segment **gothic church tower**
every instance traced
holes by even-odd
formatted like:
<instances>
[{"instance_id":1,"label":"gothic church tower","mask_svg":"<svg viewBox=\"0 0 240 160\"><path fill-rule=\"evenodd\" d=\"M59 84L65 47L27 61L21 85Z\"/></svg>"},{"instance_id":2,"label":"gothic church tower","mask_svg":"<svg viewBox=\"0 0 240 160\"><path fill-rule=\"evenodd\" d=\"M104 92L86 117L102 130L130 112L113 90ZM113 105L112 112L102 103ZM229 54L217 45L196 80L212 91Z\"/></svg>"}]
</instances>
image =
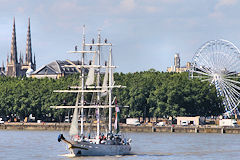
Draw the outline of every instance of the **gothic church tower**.
<instances>
[{"instance_id":1,"label":"gothic church tower","mask_svg":"<svg viewBox=\"0 0 240 160\"><path fill-rule=\"evenodd\" d=\"M20 76L19 73L20 75L20 64L18 63L17 54L17 47L16 38L15 21L15 17L13 20L13 30L12 35L11 48L10 61L8 58L7 62L6 71L6 75L9 76L13 77Z\"/></svg>"},{"instance_id":2,"label":"gothic church tower","mask_svg":"<svg viewBox=\"0 0 240 160\"><path fill-rule=\"evenodd\" d=\"M6 72L6 76L16 77L19 76L26 76L26 72L30 69L34 71L36 70L36 66L35 55L34 58L34 62L33 60L32 51L31 38L30 21L30 17L28 20L27 40L26 45L26 49L25 62L23 62L23 58L24 59L22 54L20 54L19 61L18 63L17 49L16 34L15 23L15 19L14 17L13 24L13 28L11 46L11 51L10 58L11 59L7 58Z\"/></svg>"},{"instance_id":3,"label":"gothic church tower","mask_svg":"<svg viewBox=\"0 0 240 160\"><path fill-rule=\"evenodd\" d=\"M31 68L31 69L35 71L36 70L36 66L35 55L34 57L34 61L33 58L32 49L31 40L31 36L30 23L30 19L29 17L28 22L27 38L26 45L26 51L25 60L25 64L24 62L21 68L24 70L27 70ZM22 59L23 61L23 58Z\"/></svg>"}]
</instances>

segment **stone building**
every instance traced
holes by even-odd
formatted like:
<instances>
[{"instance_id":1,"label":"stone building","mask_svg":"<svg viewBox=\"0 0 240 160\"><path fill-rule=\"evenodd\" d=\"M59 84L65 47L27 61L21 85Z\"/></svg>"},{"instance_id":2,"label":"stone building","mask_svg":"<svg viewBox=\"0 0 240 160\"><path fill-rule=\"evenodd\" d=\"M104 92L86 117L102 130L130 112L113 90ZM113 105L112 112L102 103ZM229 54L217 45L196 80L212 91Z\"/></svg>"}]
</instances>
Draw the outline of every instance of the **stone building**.
<instances>
[{"instance_id":1,"label":"stone building","mask_svg":"<svg viewBox=\"0 0 240 160\"><path fill-rule=\"evenodd\" d=\"M26 76L26 72L29 70L31 70L35 71L36 69L36 64L35 55L33 59L31 40L30 21L30 17L28 20L27 40L26 44L26 48L25 61L23 55L20 54L19 59L18 58L17 49L16 34L15 23L15 19L14 17L13 24L13 30L12 35L11 46L10 59L8 55L7 60L7 62L6 67L2 66L1 68L1 72L2 72L4 68L4 73L6 76L15 77L19 77Z\"/></svg>"},{"instance_id":2,"label":"stone building","mask_svg":"<svg viewBox=\"0 0 240 160\"><path fill-rule=\"evenodd\" d=\"M191 67L191 63L189 62L187 62L186 66L181 67L180 64L180 57L178 53L176 55L175 53L174 60L174 66L169 67L167 68L167 72L175 72L179 73L188 71L188 69L189 71Z\"/></svg>"}]
</instances>

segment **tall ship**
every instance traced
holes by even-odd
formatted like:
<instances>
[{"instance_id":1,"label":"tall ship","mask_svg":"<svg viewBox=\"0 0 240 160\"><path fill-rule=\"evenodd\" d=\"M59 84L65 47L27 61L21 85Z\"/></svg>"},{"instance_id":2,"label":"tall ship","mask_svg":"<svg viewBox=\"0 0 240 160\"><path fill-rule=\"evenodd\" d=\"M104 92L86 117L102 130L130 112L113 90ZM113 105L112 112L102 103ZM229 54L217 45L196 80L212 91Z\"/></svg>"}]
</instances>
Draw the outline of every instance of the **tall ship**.
<instances>
[{"instance_id":1,"label":"tall ship","mask_svg":"<svg viewBox=\"0 0 240 160\"><path fill-rule=\"evenodd\" d=\"M115 85L113 71L117 67L113 65L112 52L112 44L108 42L106 38L102 43L100 31L98 33L97 42L93 38L91 43L85 43L85 26L83 26L82 51L76 46L74 51L70 51L70 53L77 53L81 55L81 64L76 64L69 60L67 60L69 63L68 67L73 67L77 69L80 74L79 81L79 85L75 86L70 86L68 90L56 90L53 92L76 93L76 97L75 106L51 106L51 108L70 108L74 109L69 134L69 139L65 138L63 134L58 135L58 141L66 143L66 144L71 156L94 156L117 155L125 155L130 153L131 149L130 142L131 144L131 139L123 138L119 131L119 122L120 106L117 105L117 101L112 92L114 88L123 88L126 86ZM83 112L87 110L94 110L94 114L93 116L96 122L96 132L89 132L84 131L84 115L86 120L90 116L85 116ZM100 118L103 111L108 114L108 128L105 134L100 133ZM112 111L115 107L115 119L114 126L115 130L112 129ZM81 123L79 132L78 124L79 118ZM91 99L86 97L90 95ZM89 63L85 61L90 60Z\"/></svg>"}]
</instances>

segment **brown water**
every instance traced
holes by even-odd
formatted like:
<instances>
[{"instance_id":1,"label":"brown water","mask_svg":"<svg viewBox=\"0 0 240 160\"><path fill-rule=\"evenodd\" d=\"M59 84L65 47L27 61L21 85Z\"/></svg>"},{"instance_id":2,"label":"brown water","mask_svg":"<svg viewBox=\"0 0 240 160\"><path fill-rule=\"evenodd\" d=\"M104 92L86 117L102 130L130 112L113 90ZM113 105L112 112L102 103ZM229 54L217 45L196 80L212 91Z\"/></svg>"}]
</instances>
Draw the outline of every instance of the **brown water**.
<instances>
[{"instance_id":1,"label":"brown water","mask_svg":"<svg viewBox=\"0 0 240 160\"><path fill-rule=\"evenodd\" d=\"M169 160L183 159L196 160L211 159L236 160L240 159L240 134L194 134L162 133L126 133L125 136L129 137L133 140L132 145L132 151L131 155L123 156L114 156L92 157L85 157L69 158L61 155L68 154L65 144L57 142L57 137L60 132L58 131L14 131L0 130L0 160L75 160L95 160L99 159L110 160L118 159L123 160L144 160L148 159L159 160L171 159ZM63 133L67 136L67 131Z\"/></svg>"}]
</instances>

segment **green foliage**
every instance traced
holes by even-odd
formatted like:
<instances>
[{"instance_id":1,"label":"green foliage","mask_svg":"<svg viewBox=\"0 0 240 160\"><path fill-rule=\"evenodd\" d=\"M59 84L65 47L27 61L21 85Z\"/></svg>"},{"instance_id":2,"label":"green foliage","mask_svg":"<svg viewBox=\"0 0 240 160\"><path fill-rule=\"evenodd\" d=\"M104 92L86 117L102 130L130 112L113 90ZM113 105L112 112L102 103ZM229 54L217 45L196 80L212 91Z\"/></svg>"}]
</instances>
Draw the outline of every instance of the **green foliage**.
<instances>
[{"instance_id":1,"label":"green foliage","mask_svg":"<svg viewBox=\"0 0 240 160\"><path fill-rule=\"evenodd\" d=\"M217 97L215 86L211 85L207 82L202 82L197 79L192 79L194 80L188 78L188 73L164 73L156 71L153 69L148 70L150 71L131 73L124 74L122 73L115 73L115 80L118 85L119 84L125 85L128 87L125 89L117 89L116 94L119 100L119 102L130 107L129 109L122 109L123 116L128 117L136 117L140 116L147 117L166 117L164 118L175 116L194 116L198 115L203 116L219 115L225 111L221 102L221 97Z\"/></svg>"},{"instance_id":2,"label":"green foliage","mask_svg":"<svg viewBox=\"0 0 240 160\"><path fill-rule=\"evenodd\" d=\"M121 89L114 89L114 94L117 96L118 104L130 106L127 108L121 108L121 117L138 117L142 116L147 117L192 116L198 115L202 116L219 115L224 111L221 101L221 97L218 97L216 93L215 87L207 82L202 82L196 79L190 80L187 73L163 73L151 69L148 71L124 74L122 73L115 73L115 83L116 85L120 84L128 87L127 88ZM73 75L61 78L57 80L45 78L43 79L0 77L0 116L18 115L22 119L32 113L38 119L46 120L47 116L51 115L50 117L56 120L62 120L69 110L65 109L55 110L57 109L51 109L50 106L59 105L74 105L75 103L76 93L54 93L53 90L58 89L66 89L79 83L79 75ZM91 95L86 95L86 98L91 98Z\"/></svg>"},{"instance_id":3,"label":"green foliage","mask_svg":"<svg viewBox=\"0 0 240 160\"><path fill-rule=\"evenodd\" d=\"M58 94L53 92L53 90L58 89L66 89L69 85L78 83L77 76L71 76L63 78L56 80L45 78L44 79L20 78L0 77L0 116L19 116L21 119L32 114L38 119L46 119L46 115L50 115L56 119L61 119L64 115L66 111L64 110L59 110L51 109L50 106L57 105L62 105L65 103L68 105L73 105L74 100L76 96L74 94L64 93Z\"/></svg>"}]
</instances>

